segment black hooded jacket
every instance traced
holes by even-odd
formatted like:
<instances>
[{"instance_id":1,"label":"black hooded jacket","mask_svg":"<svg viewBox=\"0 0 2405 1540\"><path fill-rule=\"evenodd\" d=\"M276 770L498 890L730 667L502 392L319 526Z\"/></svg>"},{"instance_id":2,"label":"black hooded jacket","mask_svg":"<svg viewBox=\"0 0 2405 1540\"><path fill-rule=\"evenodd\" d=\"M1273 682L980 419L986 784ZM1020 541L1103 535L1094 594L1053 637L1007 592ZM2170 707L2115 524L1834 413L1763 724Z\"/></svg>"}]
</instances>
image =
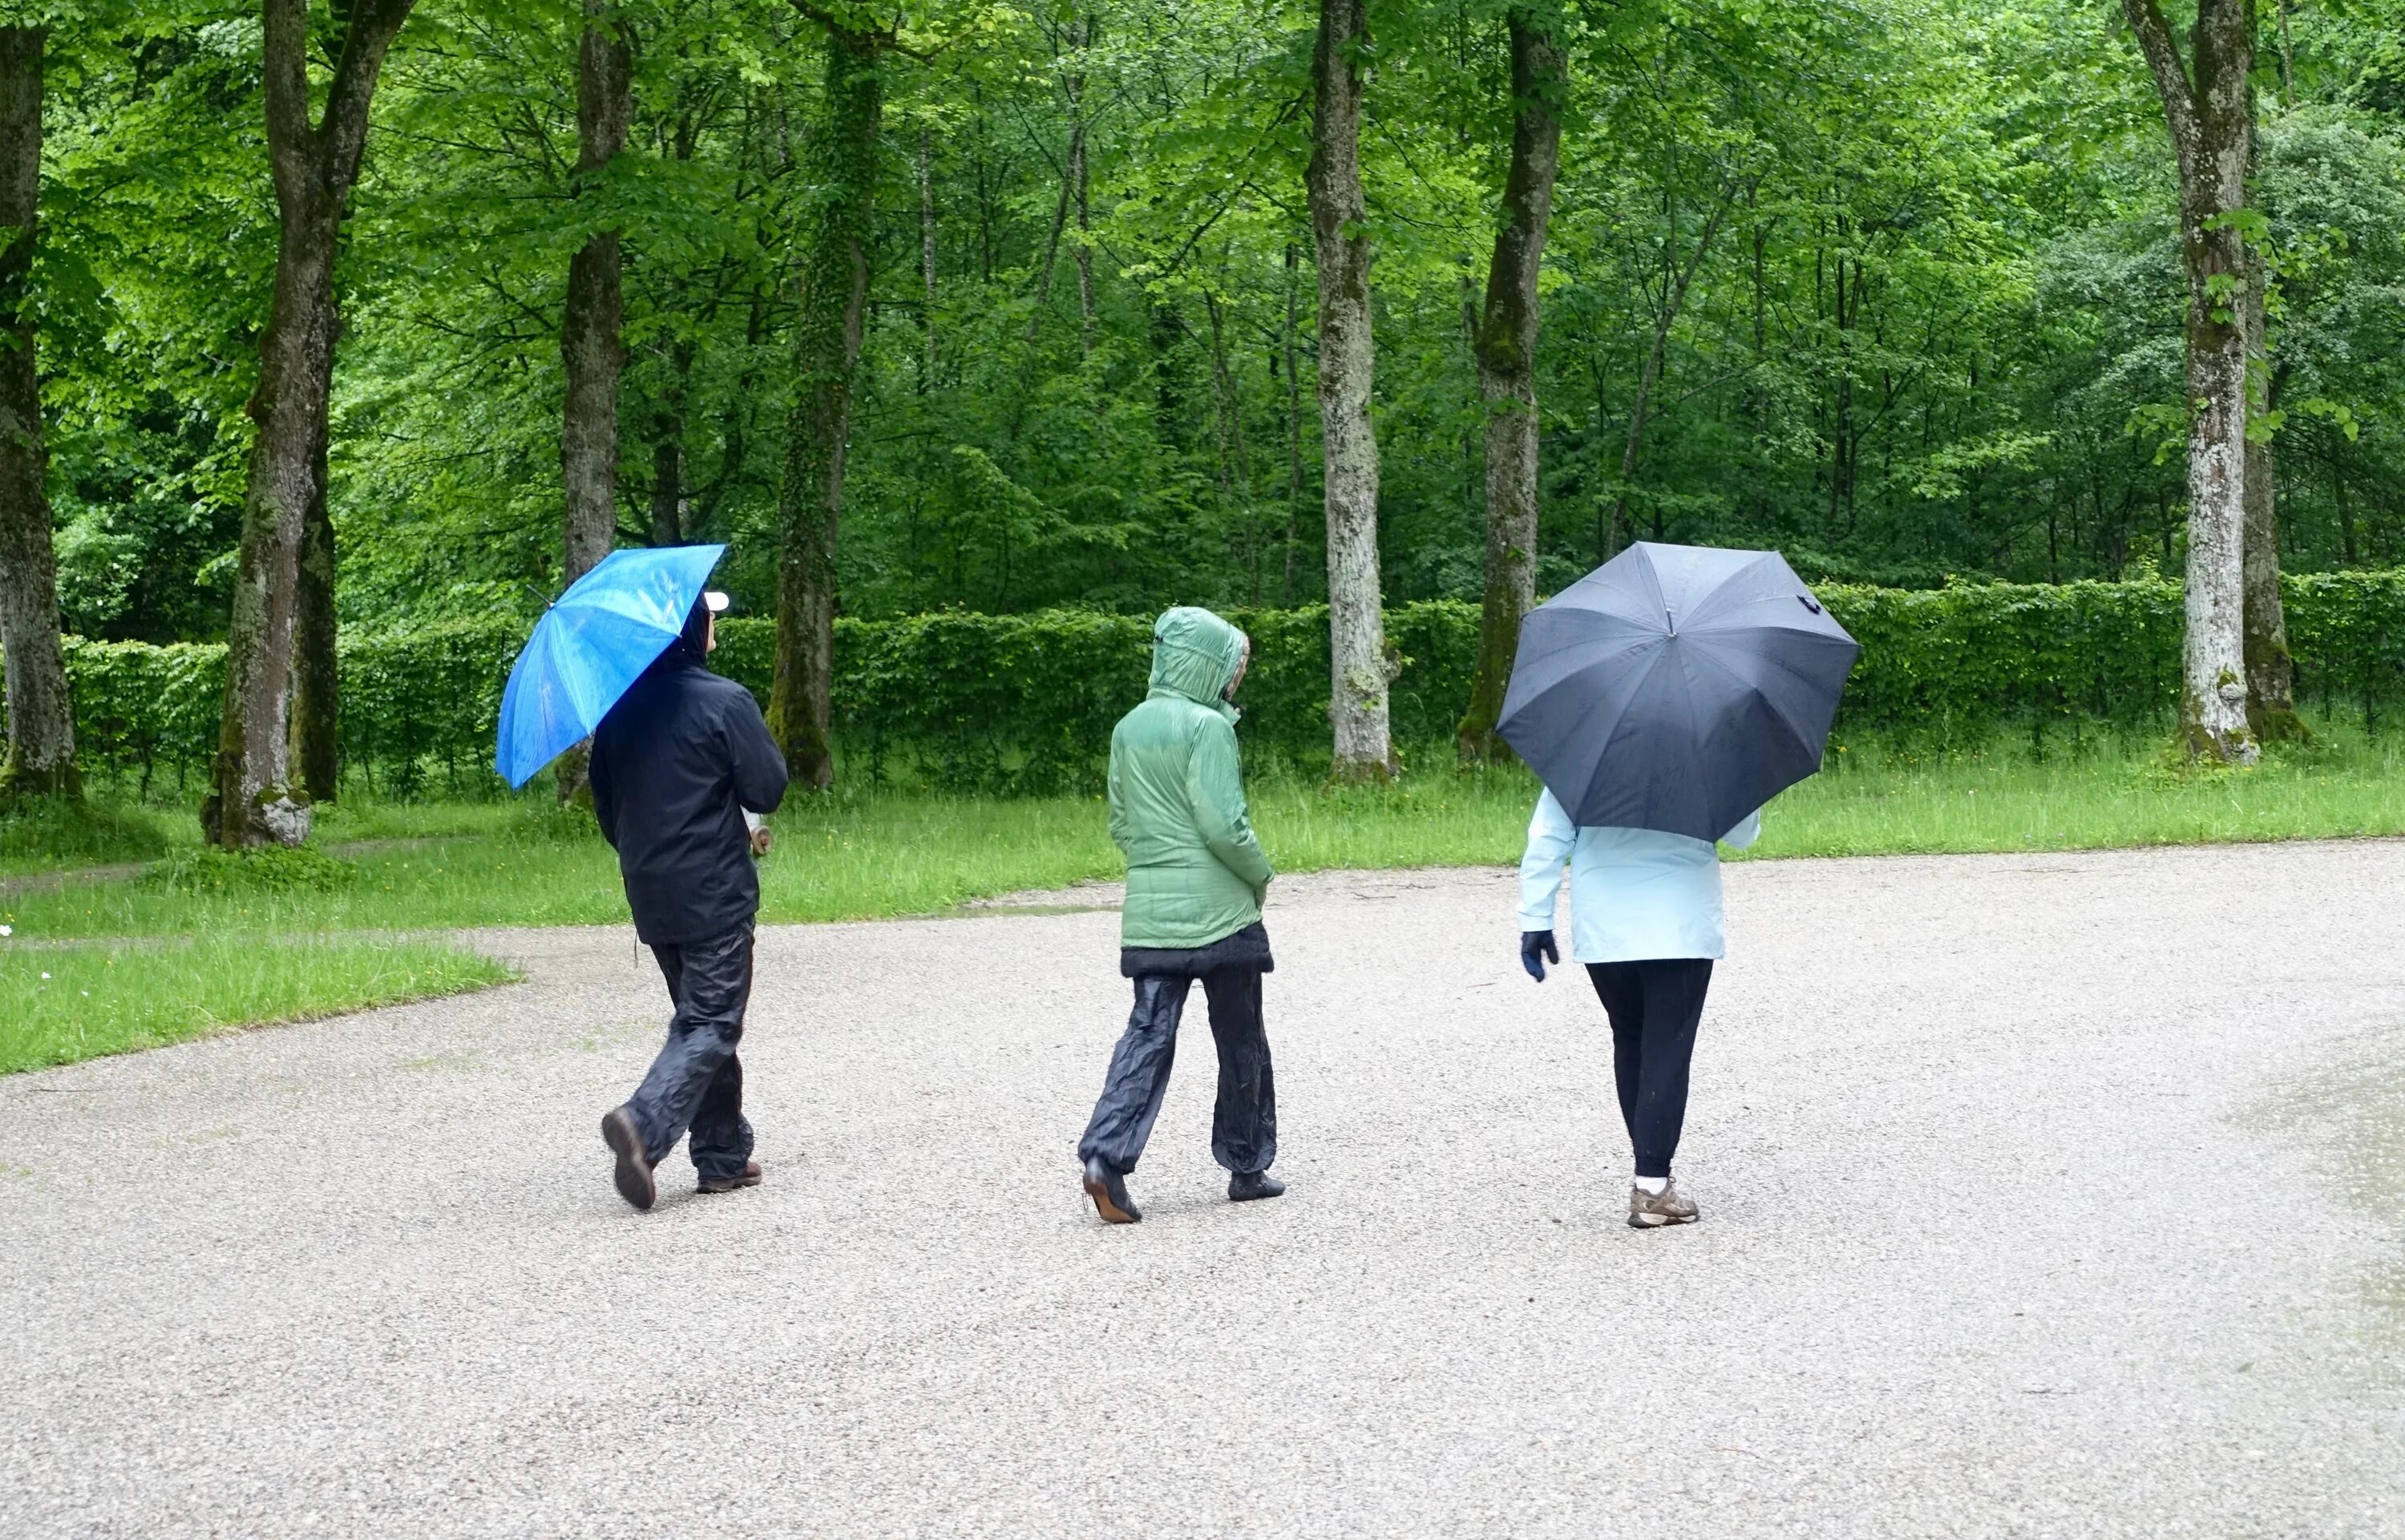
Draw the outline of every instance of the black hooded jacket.
<instances>
[{"instance_id":1,"label":"black hooded jacket","mask_svg":"<svg viewBox=\"0 0 2405 1540\"><path fill-rule=\"evenodd\" d=\"M757 704L746 687L708 671L689 643L672 643L604 717L594 734L589 771L595 812L603 835L615 847L638 936L647 944L682 944L723 934L752 920L760 891L742 812L767 812L778 808L787 784L787 771Z\"/></svg>"}]
</instances>

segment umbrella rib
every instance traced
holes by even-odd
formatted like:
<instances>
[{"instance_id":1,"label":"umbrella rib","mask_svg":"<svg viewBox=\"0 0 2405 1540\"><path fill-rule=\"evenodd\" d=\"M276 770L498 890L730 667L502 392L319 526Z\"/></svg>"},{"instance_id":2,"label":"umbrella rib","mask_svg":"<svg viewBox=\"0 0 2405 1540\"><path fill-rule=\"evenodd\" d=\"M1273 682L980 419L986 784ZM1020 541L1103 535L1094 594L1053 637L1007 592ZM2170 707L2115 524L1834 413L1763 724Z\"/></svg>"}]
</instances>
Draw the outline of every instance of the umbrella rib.
<instances>
[{"instance_id":1,"label":"umbrella rib","mask_svg":"<svg viewBox=\"0 0 2405 1540\"><path fill-rule=\"evenodd\" d=\"M1688 743L1695 746L1695 778L1704 786L1707 815L1712 817L1709 790L1709 777L1702 774L1704 730L1697 710L1698 683L1695 676L1695 664L1688 655L1696 649L1681 649L1681 664L1687 686L1683 699L1689 718ZM1714 842L1725 829L1715 829L1701 838Z\"/></svg>"},{"instance_id":2,"label":"umbrella rib","mask_svg":"<svg viewBox=\"0 0 2405 1540\"><path fill-rule=\"evenodd\" d=\"M1796 681L1815 690L1824 688L1823 682L1800 671L1780 655L1765 652L1756 652L1751 654L1784 672ZM1699 643L1699 650L1708 653L1711 651L1711 643ZM1818 636L1823 633L1813 632L1808 634ZM1841 678L1838 685L1841 690L1843 682ZM1836 638L1827 638L1832 642L1836 642ZM1859 645L1855 650L1859 655Z\"/></svg>"},{"instance_id":3,"label":"umbrella rib","mask_svg":"<svg viewBox=\"0 0 2405 1540\"><path fill-rule=\"evenodd\" d=\"M1590 642L1578 644L1595 649L1596 655L1582 659L1567 669L1557 677L1537 687L1516 704L1509 714L1517 715L1527 712L1554 692L1576 683L1586 671L1602 663L1660 642L1660 636L1638 634L1624 639Z\"/></svg>"},{"instance_id":4,"label":"umbrella rib","mask_svg":"<svg viewBox=\"0 0 2405 1540\"><path fill-rule=\"evenodd\" d=\"M1750 560L1731 571L1702 598L1681 621L1681 629L1687 630L1708 624L1719 610L1738 606L1717 602L1731 590L1737 581L1768 561L1779 559L1776 552L1759 552Z\"/></svg>"},{"instance_id":5,"label":"umbrella rib","mask_svg":"<svg viewBox=\"0 0 2405 1540\"><path fill-rule=\"evenodd\" d=\"M1577 808L1594 789L1601 774L1611 738L1638 697L1668 651L1667 647L1657 647L1647 662L1643 671L1622 696L1617 709L1605 726L1596 756L1596 768L1581 789L1581 796L1570 806L1574 820ZM1583 725L1592 709L1588 713L1582 713L1578 724Z\"/></svg>"},{"instance_id":6,"label":"umbrella rib","mask_svg":"<svg viewBox=\"0 0 2405 1540\"><path fill-rule=\"evenodd\" d=\"M1710 662L1758 697L1789 732L1799 748L1810 748L1811 736L1789 714L1773 696L1749 684L1741 673L1710 656L1709 649L1697 648L1697 656ZM1765 660L1776 666L1785 668L1778 658L1764 654ZM1787 669L1792 675L1807 684L1815 683Z\"/></svg>"}]
</instances>

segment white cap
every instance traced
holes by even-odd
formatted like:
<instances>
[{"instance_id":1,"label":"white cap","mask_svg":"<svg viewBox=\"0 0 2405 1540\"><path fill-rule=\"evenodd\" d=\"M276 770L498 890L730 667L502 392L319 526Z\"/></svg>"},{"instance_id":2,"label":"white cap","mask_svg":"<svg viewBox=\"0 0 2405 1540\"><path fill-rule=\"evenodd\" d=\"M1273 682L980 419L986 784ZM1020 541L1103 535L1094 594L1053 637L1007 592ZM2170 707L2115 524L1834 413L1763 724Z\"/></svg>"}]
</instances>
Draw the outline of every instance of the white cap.
<instances>
[{"instance_id":1,"label":"white cap","mask_svg":"<svg viewBox=\"0 0 2405 1540\"><path fill-rule=\"evenodd\" d=\"M713 615L723 613L728 609L730 602L729 597L725 592L715 590L707 590L700 596L708 610Z\"/></svg>"}]
</instances>

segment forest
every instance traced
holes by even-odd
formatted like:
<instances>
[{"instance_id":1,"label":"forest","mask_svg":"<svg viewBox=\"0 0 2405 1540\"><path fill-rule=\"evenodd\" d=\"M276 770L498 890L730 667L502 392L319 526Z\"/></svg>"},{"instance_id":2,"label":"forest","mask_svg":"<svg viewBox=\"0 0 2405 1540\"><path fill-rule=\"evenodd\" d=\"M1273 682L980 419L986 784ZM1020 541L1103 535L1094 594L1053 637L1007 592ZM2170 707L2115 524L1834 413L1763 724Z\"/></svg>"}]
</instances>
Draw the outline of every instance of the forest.
<instances>
[{"instance_id":1,"label":"forest","mask_svg":"<svg viewBox=\"0 0 2405 1540\"><path fill-rule=\"evenodd\" d=\"M12 7L0 36L0 222L21 232L0 263L37 426L31 494L55 553L56 629L94 641L232 641L223 750L255 759L220 795L278 785L287 711L305 776L310 691L331 692L332 634L537 612L612 545L723 541L739 610L779 621L771 714L796 767L823 782L831 622L959 611L1331 605L1339 764L1357 693L1376 706L1377 604L1556 590L1634 539L1779 547L1806 579L1897 588L2179 577L2187 566L2201 432L2194 340L2218 318L2244 344L2248 476L2277 502L2274 576L2395 565L2405 527L2405 10L2392 0L1099 0L1069 5L820 0L64 1ZM2243 191L2208 219L2187 218L2172 84L2192 67L2203 130L2236 122ZM10 536L11 593L38 563Z\"/></svg>"}]
</instances>

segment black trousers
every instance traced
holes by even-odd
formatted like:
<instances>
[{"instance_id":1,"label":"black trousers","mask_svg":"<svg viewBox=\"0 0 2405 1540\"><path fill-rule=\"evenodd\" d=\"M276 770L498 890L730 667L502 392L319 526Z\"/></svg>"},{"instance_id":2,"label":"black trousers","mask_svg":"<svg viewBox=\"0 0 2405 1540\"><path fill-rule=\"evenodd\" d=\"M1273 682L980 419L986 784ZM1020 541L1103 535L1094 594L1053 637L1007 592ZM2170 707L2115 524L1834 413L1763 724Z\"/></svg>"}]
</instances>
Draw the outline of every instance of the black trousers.
<instances>
[{"instance_id":1,"label":"black trousers","mask_svg":"<svg viewBox=\"0 0 2405 1540\"><path fill-rule=\"evenodd\" d=\"M1633 961L1587 965L1591 979L1610 1020L1613 1039L1614 1074L1619 1103L1634 1151L1637 1176L1667 1178L1681 1132L1688 1096L1691 1058L1712 969L1710 958Z\"/></svg>"},{"instance_id":2,"label":"black trousers","mask_svg":"<svg viewBox=\"0 0 2405 1540\"><path fill-rule=\"evenodd\" d=\"M1219 1066L1212 1149L1217 1163L1233 1173L1268 1169L1275 1155L1275 1117L1273 1067L1262 1019L1262 969L1257 967L1224 968L1202 975ZM1153 1129L1170 1077L1178 1028L1193 978L1146 974L1133 979L1134 1002L1127 1027L1116 1046L1104 1090L1078 1147L1080 1162L1098 1158L1121 1175L1134 1170Z\"/></svg>"},{"instance_id":3,"label":"black trousers","mask_svg":"<svg viewBox=\"0 0 2405 1540\"><path fill-rule=\"evenodd\" d=\"M749 925L696 942L652 946L675 1007L668 1039L628 1105L654 1165L691 1128L690 1156L702 1178L724 1178L739 1174L752 1153L753 1131L742 1113L742 1068L737 1053L752 979L753 929Z\"/></svg>"}]
</instances>

